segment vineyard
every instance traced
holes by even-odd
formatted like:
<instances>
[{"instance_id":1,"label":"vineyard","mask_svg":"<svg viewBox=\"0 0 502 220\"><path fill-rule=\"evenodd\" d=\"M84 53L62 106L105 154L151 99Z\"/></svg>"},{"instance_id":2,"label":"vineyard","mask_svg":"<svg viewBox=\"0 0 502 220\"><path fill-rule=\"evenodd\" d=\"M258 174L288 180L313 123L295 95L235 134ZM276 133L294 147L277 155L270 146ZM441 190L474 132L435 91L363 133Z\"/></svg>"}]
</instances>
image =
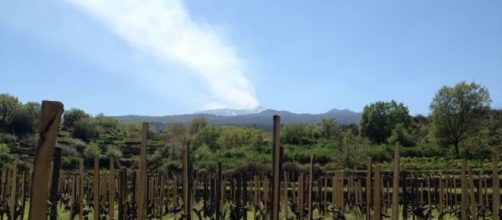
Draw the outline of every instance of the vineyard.
<instances>
[{"instance_id":1,"label":"vineyard","mask_svg":"<svg viewBox=\"0 0 502 220\"><path fill-rule=\"evenodd\" d=\"M280 116L273 116L272 170L268 170L260 166L250 167L245 171L235 170L223 170L220 162L215 172L196 172L192 167L191 153L187 145L180 159L183 168L178 172L154 172L147 169L148 123L144 123L141 135L138 167L125 167L111 160L108 167L100 167L100 156L94 157L92 170L85 170L84 160L80 159L78 170L61 170L61 148L55 146L63 106L57 102L43 102L40 139L32 171L18 171L16 160L11 168L1 170L1 206L0 219L42 219L45 215L52 219L385 219L497 219L500 214L500 185L498 153L493 153L491 169L473 169L466 160L462 160L460 169L428 170L400 170L400 143L395 144L393 163L390 169L382 169L382 164L373 164L371 157L366 160L366 170L352 171L315 169L316 157L315 152L311 153L309 166L305 169L283 166L283 149L280 143Z\"/></svg>"}]
</instances>

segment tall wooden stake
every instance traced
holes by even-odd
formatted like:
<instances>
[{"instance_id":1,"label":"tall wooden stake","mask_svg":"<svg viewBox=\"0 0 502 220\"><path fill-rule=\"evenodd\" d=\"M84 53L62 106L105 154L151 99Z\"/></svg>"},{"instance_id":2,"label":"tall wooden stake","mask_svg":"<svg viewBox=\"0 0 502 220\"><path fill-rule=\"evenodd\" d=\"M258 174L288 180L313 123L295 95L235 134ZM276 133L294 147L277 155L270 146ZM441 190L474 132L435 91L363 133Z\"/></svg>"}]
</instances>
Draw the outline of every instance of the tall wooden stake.
<instances>
[{"instance_id":1,"label":"tall wooden stake","mask_svg":"<svg viewBox=\"0 0 502 220\"><path fill-rule=\"evenodd\" d=\"M17 159L13 161L12 167L12 171L11 186L10 191L11 189L10 196L10 211L10 219L13 220L15 219L15 208L17 204L16 199L16 194L17 176Z\"/></svg>"},{"instance_id":2,"label":"tall wooden stake","mask_svg":"<svg viewBox=\"0 0 502 220\"><path fill-rule=\"evenodd\" d=\"M272 204L271 211L272 209L270 220L278 220L279 216L280 200L280 185L281 177L280 179L281 173L281 160L280 137L280 116L274 114L273 119L273 161L272 159L273 165L273 177L272 200Z\"/></svg>"},{"instance_id":3,"label":"tall wooden stake","mask_svg":"<svg viewBox=\"0 0 502 220\"><path fill-rule=\"evenodd\" d=\"M380 165L376 165L375 172L375 183L374 202L374 214L373 219L376 220L380 220L382 219L382 215L381 198L382 192L381 194L382 185L381 170Z\"/></svg>"},{"instance_id":4,"label":"tall wooden stake","mask_svg":"<svg viewBox=\"0 0 502 220\"><path fill-rule=\"evenodd\" d=\"M462 160L461 177L461 219L463 220L467 220L467 203L468 205L467 196L467 192L466 173L466 160L464 159ZM456 196L456 191L455 194Z\"/></svg>"},{"instance_id":5,"label":"tall wooden stake","mask_svg":"<svg viewBox=\"0 0 502 220\"><path fill-rule=\"evenodd\" d=\"M493 194L492 219L497 219L499 218L500 200L500 187L499 178L498 167L499 159L498 150L494 150L494 152L492 155L492 168L493 188Z\"/></svg>"},{"instance_id":6,"label":"tall wooden stake","mask_svg":"<svg viewBox=\"0 0 502 220\"><path fill-rule=\"evenodd\" d=\"M63 104L59 102L43 101L41 107L41 113L38 130L39 132L39 140L37 146L37 151L34 159L30 196L29 220L38 220L42 216L46 216L47 212L47 205L49 177L51 160L54 149L63 111Z\"/></svg>"},{"instance_id":7,"label":"tall wooden stake","mask_svg":"<svg viewBox=\"0 0 502 220\"><path fill-rule=\"evenodd\" d=\"M288 198L288 189L289 185L288 180L288 176L287 172L284 172L284 190L283 188L284 194L283 203L284 215L285 219L288 219L289 216L287 215L289 214L288 211L289 207L288 206L289 203Z\"/></svg>"},{"instance_id":8,"label":"tall wooden stake","mask_svg":"<svg viewBox=\"0 0 502 220\"><path fill-rule=\"evenodd\" d=\"M313 162L315 157L314 154L311 154L310 157L309 175L308 184L308 208L309 220L313 220L312 199L313 195L312 196L313 180Z\"/></svg>"},{"instance_id":9,"label":"tall wooden stake","mask_svg":"<svg viewBox=\"0 0 502 220\"><path fill-rule=\"evenodd\" d=\"M93 215L94 219L99 219L100 205L99 201L100 199L100 183L99 164L99 155L94 155L94 159L93 184Z\"/></svg>"},{"instance_id":10,"label":"tall wooden stake","mask_svg":"<svg viewBox=\"0 0 502 220\"><path fill-rule=\"evenodd\" d=\"M218 167L216 190L216 220L221 220L221 207L222 181L222 173L221 162L218 162Z\"/></svg>"},{"instance_id":11,"label":"tall wooden stake","mask_svg":"<svg viewBox=\"0 0 502 220\"><path fill-rule=\"evenodd\" d=\"M79 179L79 194L78 198L79 212L79 220L83 220L84 219L83 214L84 205L83 207L84 193L84 185L85 181L84 170L84 162L82 158L80 158L79 163L79 174L80 178Z\"/></svg>"},{"instance_id":12,"label":"tall wooden stake","mask_svg":"<svg viewBox=\"0 0 502 220\"><path fill-rule=\"evenodd\" d=\"M120 183L119 188L120 186L119 197L119 216L118 216L120 220L126 220L127 218L127 214L128 210L126 205L128 192L128 186L127 169L123 167L120 173Z\"/></svg>"},{"instance_id":13,"label":"tall wooden stake","mask_svg":"<svg viewBox=\"0 0 502 220\"><path fill-rule=\"evenodd\" d=\"M61 149L60 147L56 147L54 153L53 168L52 177L52 181L50 196L51 207L50 208L50 219L53 220L57 220L57 212L58 192L58 188L60 172L61 162Z\"/></svg>"},{"instance_id":14,"label":"tall wooden stake","mask_svg":"<svg viewBox=\"0 0 502 220\"><path fill-rule=\"evenodd\" d=\"M468 180L469 190L469 199L470 207L471 219L473 220L477 220L478 215L476 206L477 207L474 189L474 184L472 168L470 167L468 167L468 176L469 182Z\"/></svg>"},{"instance_id":15,"label":"tall wooden stake","mask_svg":"<svg viewBox=\"0 0 502 220\"><path fill-rule=\"evenodd\" d=\"M399 142L395 144L394 159L394 166L393 181L392 202L392 214L391 216L392 220L396 220L399 219L399 190L400 170L400 146Z\"/></svg>"},{"instance_id":16,"label":"tall wooden stake","mask_svg":"<svg viewBox=\"0 0 502 220\"><path fill-rule=\"evenodd\" d=\"M371 219L371 208L372 192L371 187L372 189L372 161L371 157L369 157L367 162L367 166L366 185L365 189L366 193L366 219L369 220Z\"/></svg>"},{"instance_id":17,"label":"tall wooden stake","mask_svg":"<svg viewBox=\"0 0 502 220\"><path fill-rule=\"evenodd\" d=\"M147 186L146 177L147 168L146 159L146 151L148 136L149 126L147 122L143 122L142 127L141 140L141 144L139 166L139 177L137 187L138 192L137 205L138 205L137 220L146 220L146 184Z\"/></svg>"},{"instance_id":18,"label":"tall wooden stake","mask_svg":"<svg viewBox=\"0 0 502 220\"><path fill-rule=\"evenodd\" d=\"M115 192L115 177L114 160L112 157L110 160L110 164L109 183L109 189L108 187L109 193L109 208L108 212L109 216L109 220L114 220L115 214Z\"/></svg>"},{"instance_id":19,"label":"tall wooden stake","mask_svg":"<svg viewBox=\"0 0 502 220\"><path fill-rule=\"evenodd\" d=\"M300 214L300 218L298 219L303 220L304 218L304 183L305 185L304 174L302 170L299 177L299 182L298 193L299 193L298 197L299 201L299 205L298 210Z\"/></svg>"},{"instance_id":20,"label":"tall wooden stake","mask_svg":"<svg viewBox=\"0 0 502 220\"><path fill-rule=\"evenodd\" d=\"M185 218L187 220L191 220L191 209L192 211L191 204L192 201L191 196L191 185L190 164L189 165L190 159L190 153L188 144L187 144L183 153L183 164L182 168L183 188L184 212Z\"/></svg>"}]
</instances>

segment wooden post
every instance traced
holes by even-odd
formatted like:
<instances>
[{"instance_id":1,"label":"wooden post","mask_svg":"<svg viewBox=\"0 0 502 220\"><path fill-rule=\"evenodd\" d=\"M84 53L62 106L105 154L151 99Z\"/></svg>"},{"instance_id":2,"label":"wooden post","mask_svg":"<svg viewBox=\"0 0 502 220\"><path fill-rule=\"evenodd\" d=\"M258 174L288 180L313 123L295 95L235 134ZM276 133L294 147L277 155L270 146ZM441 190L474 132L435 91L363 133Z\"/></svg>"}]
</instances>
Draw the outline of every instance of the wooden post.
<instances>
[{"instance_id":1,"label":"wooden post","mask_svg":"<svg viewBox=\"0 0 502 220\"><path fill-rule=\"evenodd\" d=\"M445 192L444 188L443 179L440 175L438 178L439 186L439 196L438 194L439 199L438 210L440 214L444 212L445 204L444 205Z\"/></svg>"},{"instance_id":2,"label":"wooden post","mask_svg":"<svg viewBox=\"0 0 502 220\"><path fill-rule=\"evenodd\" d=\"M334 209L337 209L338 207L338 200L337 195L338 197L338 191L337 191L339 186L337 185L338 183L337 172L334 173L336 174L332 176L332 204Z\"/></svg>"},{"instance_id":3,"label":"wooden post","mask_svg":"<svg viewBox=\"0 0 502 220\"><path fill-rule=\"evenodd\" d=\"M314 154L311 154L310 157L309 175L308 184L308 206L309 220L313 220L312 199L313 178L313 163L315 156Z\"/></svg>"},{"instance_id":4,"label":"wooden post","mask_svg":"<svg viewBox=\"0 0 502 220\"><path fill-rule=\"evenodd\" d=\"M22 205L20 219L24 220L25 218L24 219L26 204L27 197L25 193L28 191L29 183L29 176L28 178L29 172L24 171L26 172L23 173L22 194L21 192L22 198Z\"/></svg>"},{"instance_id":5,"label":"wooden post","mask_svg":"<svg viewBox=\"0 0 502 220\"><path fill-rule=\"evenodd\" d=\"M484 187L485 203L487 206L489 203L488 188L488 177L483 179L485 180L483 181L485 189Z\"/></svg>"},{"instance_id":6,"label":"wooden post","mask_svg":"<svg viewBox=\"0 0 502 220\"><path fill-rule=\"evenodd\" d=\"M298 194L299 203L298 210L297 210L300 214L300 220L303 220L304 218L304 174L302 170L301 173L299 177L299 181Z\"/></svg>"},{"instance_id":7,"label":"wooden post","mask_svg":"<svg viewBox=\"0 0 502 220\"><path fill-rule=\"evenodd\" d=\"M463 220L467 220L467 203L468 205L467 196L467 192L466 173L466 160L464 159L462 160L461 177L461 219ZM456 196L456 191L455 194Z\"/></svg>"},{"instance_id":8,"label":"wooden post","mask_svg":"<svg viewBox=\"0 0 502 220\"><path fill-rule=\"evenodd\" d=\"M374 202L374 214L373 219L376 220L380 220L382 219L381 200L381 191L382 185L381 170L380 165L377 165L375 169L375 183Z\"/></svg>"},{"instance_id":9,"label":"wooden post","mask_svg":"<svg viewBox=\"0 0 502 220\"><path fill-rule=\"evenodd\" d=\"M365 189L366 193L366 219L369 220L371 219L371 208L372 192L371 187L372 189L372 161L371 157L369 157L367 162L367 166L366 185Z\"/></svg>"},{"instance_id":10,"label":"wooden post","mask_svg":"<svg viewBox=\"0 0 502 220\"><path fill-rule=\"evenodd\" d=\"M109 189L108 187L109 193L109 208L108 212L109 216L109 220L114 220L115 216L115 192L116 194L115 187L115 177L114 160L112 157L110 160L110 164L109 183Z\"/></svg>"},{"instance_id":11,"label":"wooden post","mask_svg":"<svg viewBox=\"0 0 502 220\"><path fill-rule=\"evenodd\" d=\"M475 188L474 185L473 175L471 167L468 167L468 173L469 183L468 181L469 187L469 195L470 201L469 199L470 205L471 219L473 220L477 220L477 207L474 189Z\"/></svg>"},{"instance_id":12,"label":"wooden post","mask_svg":"<svg viewBox=\"0 0 502 220\"><path fill-rule=\"evenodd\" d=\"M139 165L139 172L137 188L138 193L136 198L138 207L137 212L137 220L145 220L146 218L146 183L147 185L146 178L147 167L146 160L146 150L148 137L149 125L147 122L143 122L142 127L140 152Z\"/></svg>"},{"instance_id":13,"label":"wooden post","mask_svg":"<svg viewBox=\"0 0 502 220\"><path fill-rule=\"evenodd\" d=\"M192 203L191 194L191 183L189 163L190 159L190 153L188 144L187 144L183 153L182 173L183 183L183 192L184 208L183 212L186 220L191 220L191 201Z\"/></svg>"},{"instance_id":14,"label":"wooden post","mask_svg":"<svg viewBox=\"0 0 502 220\"><path fill-rule=\"evenodd\" d=\"M298 203L297 196L297 182L294 181L295 180L295 176L293 172L292 174L292 176L291 180L294 180L291 182L292 192L292 199L294 202L294 203L298 204L297 201Z\"/></svg>"},{"instance_id":15,"label":"wooden post","mask_svg":"<svg viewBox=\"0 0 502 220\"><path fill-rule=\"evenodd\" d=\"M39 138L37 146L37 151L34 159L32 177L30 196L29 216L28 220L38 220L42 216L46 216L47 212L47 206L49 175L52 156L56 142L57 135L59 132L59 127L63 111L63 104L59 102L43 101L41 107L41 114L38 128L39 134Z\"/></svg>"},{"instance_id":16,"label":"wooden post","mask_svg":"<svg viewBox=\"0 0 502 220\"><path fill-rule=\"evenodd\" d=\"M284 174L284 196L283 200L284 214L285 219L288 219L289 216L287 215L289 214L288 211L289 207L288 206L289 203L288 198L289 183L288 178L289 177L287 173L285 171Z\"/></svg>"},{"instance_id":17,"label":"wooden post","mask_svg":"<svg viewBox=\"0 0 502 220\"><path fill-rule=\"evenodd\" d=\"M12 165L12 174L10 190L10 207L9 205L10 211L10 218L11 220L15 220L15 208L17 204L16 199L16 194L17 176L17 163L18 163L17 159L15 159Z\"/></svg>"},{"instance_id":18,"label":"wooden post","mask_svg":"<svg viewBox=\"0 0 502 220\"><path fill-rule=\"evenodd\" d=\"M327 201L328 193L328 178L326 175L324 178L323 198L323 207L324 213L322 214L326 214L326 213L328 210L328 199Z\"/></svg>"},{"instance_id":19,"label":"wooden post","mask_svg":"<svg viewBox=\"0 0 502 220\"><path fill-rule=\"evenodd\" d=\"M54 153L52 180L50 196L51 207L50 208L50 219L53 220L57 220L57 212L58 192L59 178L60 174L61 160L61 149L60 147L56 147Z\"/></svg>"},{"instance_id":20,"label":"wooden post","mask_svg":"<svg viewBox=\"0 0 502 220\"><path fill-rule=\"evenodd\" d=\"M428 205L429 209L433 210L432 209L432 196L431 198L432 194L431 191L433 188L431 185L432 182L431 179L433 177L429 176L428 175L427 182L428 180L427 185L427 193Z\"/></svg>"},{"instance_id":21,"label":"wooden post","mask_svg":"<svg viewBox=\"0 0 502 220\"><path fill-rule=\"evenodd\" d=\"M340 211L342 211L344 208L344 173L343 171L339 171L338 174L338 184L339 188L338 191L338 195L337 197L339 201L338 202Z\"/></svg>"},{"instance_id":22,"label":"wooden post","mask_svg":"<svg viewBox=\"0 0 502 220\"><path fill-rule=\"evenodd\" d=\"M447 171L446 173L445 171L444 180L444 187L446 188L445 191L445 206L444 211L446 212L451 210L450 207L450 188L451 183L450 182L450 176Z\"/></svg>"},{"instance_id":23,"label":"wooden post","mask_svg":"<svg viewBox=\"0 0 502 220\"><path fill-rule=\"evenodd\" d=\"M119 216L118 216L120 220L126 220L127 218L127 214L128 210L126 204L128 192L128 186L127 169L123 167L120 173L120 183L119 188L120 186L119 199Z\"/></svg>"},{"instance_id":24,"label":"wooden post","mask_svg":"<svg viewBox=\"0 0 502 220\"><path fill-rule=\"evenodd\" d=\"M498 150L494 150L494 152L492 155L492 163L493 193L493 198L492 215L492 219L497 219L499 218L500 200L500 187L499 176L498 167L499 159Z\"/></svg>"},{"instance_id":25,"label":"wooden post","mask_svg":"<svg viewBox=\"0 0 502 220\"><path fill-rule=\"evenodd\" d=\"M484 203L484 199L483 195L484 195L483 193L486 186L483 186L483 181L484 177L480 176L478 183L478 198L480 209L484 210L485 208Z\"/></svg>"},{"instance_id":26,"label":"wooden post","mask_svg":"<svg viewBox=\"0 0 502 220\"><path fill-rule=\"evenodd\" d=\"M409 199L407 191L407 172L401 172L401 176L402 180L401 180L402 198L402 210L403 208L402 215L403 219L407 219L408 217L408 199Z\"/></svg>"},{"instance_id":27,"label":"wooden post","mask_svg":"<svg viewBox=\"0 0 502 220\"><path fill-rule=\"evenodd\" d=\"M256 208L257 207L259 207L260 203L260 181L259 176L255 175L254 178L254 185L253 183L254 191L254 202L255 212L257 211Z\"/></svg>"},{"instance_id":28,"label":"wooden post","mask_svg":"<svg viewBox=\"0 0 502 220\"><path fill-rule=\"evenodd\" d=\"M83 214L83 210L84 206L83 207L84 191L84 178L85 180L84 171L84 162L82 158L80 158L79 161L79 194L78 198L79 212L79 220L84 220Z\"/></svg>"},{"instance_id":29,"label":"wooden post","mask_svg":"<svg viewBox=\"0 0 502 220\"><path fill-rule=\"evenodd\" d=\"M344 207L344 175L343 171L337 171L335 172L334 185L334 193L335 195L334 208L339 209L337 210L342 211Z\"/></svg>"},{"instance_id":30,"label":"wooden post","mask_svg":"<svg viewBox=\"0 0 502 220\"><path fill-rule=\"evenodd\" d=\"M278 220L279 216L280 200L280 185L281 177L280 179L281 171L281 160L280 137L280 115L274 115L273 118L273 161L272 159L273 165L273 179L271 215L270 220Z\"/></svg>"},{"instance_id":31,"label":"wooden post","mask_svg":"<svg viewBox=\"0 0 502 220\"><path fill-rule=\"evenodd\" d=\"M264 205L269 212L270 210L270 204L269 206L270 200L270 184L269 180L267 176L265 176L263 182L262 186L263 190L263 201Z\"/></svg>"},{"instance_id":32,"label":"wooden post","mask_svg":"<svg viewBox=\"0 0 502 220\"><path fill-rule=\"evenodd\" d=\"M222 183L222 173L221 162L218 162L218 167L216 190L216 220L220 220L221 218L221 205Z\"/></svg>"},{"instance_id":33,"label":"wooden post","mask_svg":"<svg viewBox=\"0 0 502 220\"><path fill-rule=\"evenodd\" d=\"M160 194L159 205L158 203L159 208L160 216L163 216L164 212L165 196L165 184L166 178L165 180L165 175L161 174L160 175Z\"/></svg>"},{"instance_id":34,"label":"wooden post","mask_svg":"<svg viewBox=\"0 0 502 220\"><path fill-rule=\"evenodd\" d=\"M93 181L93 215L94 219L99 219L100 205L99 201L100 197L100 186L99 161L99 155L94 155L94 162Z\"/></svg>"},{"instance_id":35,"label":"wooden post","mask_svg":"<svg viewBox=\"0 0 502 220\"><path fill-rule=\"evenodd\" d=\"M399 218L399 190L400 170L400 145L398 141L395 145L394 156L394 164L393 181L392 202L392 214L391 216L392 220L398 220Z\"/></svg>"}]
</instances>

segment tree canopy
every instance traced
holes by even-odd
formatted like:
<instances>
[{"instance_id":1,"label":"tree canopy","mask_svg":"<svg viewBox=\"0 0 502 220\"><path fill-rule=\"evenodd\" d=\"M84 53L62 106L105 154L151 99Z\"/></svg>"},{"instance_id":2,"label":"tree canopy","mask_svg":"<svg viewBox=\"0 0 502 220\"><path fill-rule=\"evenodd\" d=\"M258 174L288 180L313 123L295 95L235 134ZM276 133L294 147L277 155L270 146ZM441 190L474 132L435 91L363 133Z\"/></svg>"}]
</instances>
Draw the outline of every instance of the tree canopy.
<instances>
[{"instance_id":1,"label":"tree canopy","mask_svg":"<svg viewBox=\"0 0 502 220\"><path fill-rule=\"evenodd\" d=\"M401 130L407 131L411 127L412 123L412 119L409 113L408 108L401 103L398 104L396 101L392 100L391 102L385 102L381 101L373 103L364 107L362 118L360 124L360 128L361 134L369 138L373 142L378 144L385 143L392 134L392 133L396 128L399 124Z\"/></svg>"},{"instance_id":2,"label":"tree canopy","mask_svg":"<svg viewBox=\"0 0 502 220\"><path fill-rule=\"evenodd\" d=\"M75 125L75 124L81 120L91 118L91 116L80 109L73 108L68 111L65 111L63 117L63 124L62 122L63 129L68 130L72 130Z\"/></svg>"},{"instance_id":3,"label":"tree canopy","mask_svg":"<svg viewBox=\"0 0 502 220\"><path fill-rule=\"evenodd\" d=\"M474 132L482 125L484 117L490 109L491 100L488 90L484 87L473 82L472 83L460 82L453 87L443 86L436 94L430 106L431 116L434 127L434 133L436 137L443 146L449 146L453 145L456 155L459 156L459 146L466 137Z\"/></svg>"}]
</instances>

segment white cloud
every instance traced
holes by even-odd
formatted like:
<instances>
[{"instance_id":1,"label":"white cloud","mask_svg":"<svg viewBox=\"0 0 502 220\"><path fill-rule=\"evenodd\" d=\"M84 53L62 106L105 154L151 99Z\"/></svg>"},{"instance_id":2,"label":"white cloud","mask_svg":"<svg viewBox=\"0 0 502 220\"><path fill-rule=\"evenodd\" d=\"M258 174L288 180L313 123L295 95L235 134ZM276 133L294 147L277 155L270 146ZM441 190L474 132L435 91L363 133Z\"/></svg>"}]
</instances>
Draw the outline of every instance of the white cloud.
<instances>
[{"instance_id":1,"label":"white cloud","mask_svg":"<svg viewBox=\"0 0 502 220\"><path fill-rule=\"evenodd\" d=\"M73 4L104 23L133 47L147 53L152 54L165 61L179 63L194 71L203 83L207 85L213 99L206 106L213 106L246 109L256 108L259 104L255 96L253 88L243 70L244 62L236 53L235 48L219 36L210 26L197 24L191 18L188 11L180 0L68 0Z\"/></svg>"}]
</instances>

